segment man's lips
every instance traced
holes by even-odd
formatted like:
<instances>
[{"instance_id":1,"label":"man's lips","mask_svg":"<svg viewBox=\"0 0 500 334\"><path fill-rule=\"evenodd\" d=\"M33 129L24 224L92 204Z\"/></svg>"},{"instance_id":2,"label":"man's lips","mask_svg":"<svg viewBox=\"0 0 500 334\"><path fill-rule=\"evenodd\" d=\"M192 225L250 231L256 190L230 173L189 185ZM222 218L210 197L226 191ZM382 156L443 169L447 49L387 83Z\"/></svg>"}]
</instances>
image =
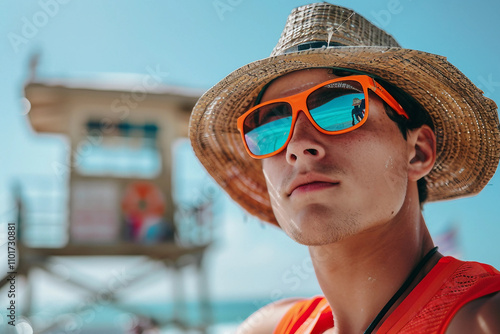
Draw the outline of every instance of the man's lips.
<instances>
[{"instance_id":1,"label":"man's lips","mask_svg":"<svg viewBox=\"0 0 500 334\"><path fill-rule=\"evenodd\" d=\"M300 193L313 191L322 189L335 186L336 185L338 185L338 183L320 182L313 182L311 183L305 184L300 186L296 188L292 191L291 195L294 194Z\"/></svg>"},{"instance_id":2,"label":"man's lips","mask_svg":"<svg viewBox=\"0 0 500 334\"><path fill-rule=\"evenodd\" d=\"M292 181L290 185L287 189L287 195L290 196L293 194L314 191L323 189L339 185L340 181L330 179L326 177L318 175L306 175L304 176L298 177Z\"/></svg>"}]
</instances>

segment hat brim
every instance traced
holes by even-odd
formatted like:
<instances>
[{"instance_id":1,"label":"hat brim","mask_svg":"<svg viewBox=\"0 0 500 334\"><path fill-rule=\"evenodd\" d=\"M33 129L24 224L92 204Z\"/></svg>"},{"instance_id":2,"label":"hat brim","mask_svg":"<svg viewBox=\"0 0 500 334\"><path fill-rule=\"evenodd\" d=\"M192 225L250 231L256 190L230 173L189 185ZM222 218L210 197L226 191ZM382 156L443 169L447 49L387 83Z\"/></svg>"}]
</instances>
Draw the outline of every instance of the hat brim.
<instances>
[{"instance_id":1,"label":"hat brim","mask_svg":"<svg viewBox=\"0 0 500 334\"><path fill-rule=\"evenodd\" d=\"M218 184L240 205L251 214L265 221L277 224L272 210L260 161L250 158L246 152L236 125L238 117L251 107L256 97L263 87L273 79L296 70L318 67L331 67L351 69L379 77L409 94L427 110L433 120L437 141L437 155L435 167L427 176L428 201L435 201L477 194L487 183L496 171L500 155L500 136L497 106L461 72L443 57L425 52L408 49L389 47L348 46L303 51L267 58L253 62L234 71L206 92L199 100L193 110L190 123L190 138L195 154Z\"/></svg>"}]
</instances>

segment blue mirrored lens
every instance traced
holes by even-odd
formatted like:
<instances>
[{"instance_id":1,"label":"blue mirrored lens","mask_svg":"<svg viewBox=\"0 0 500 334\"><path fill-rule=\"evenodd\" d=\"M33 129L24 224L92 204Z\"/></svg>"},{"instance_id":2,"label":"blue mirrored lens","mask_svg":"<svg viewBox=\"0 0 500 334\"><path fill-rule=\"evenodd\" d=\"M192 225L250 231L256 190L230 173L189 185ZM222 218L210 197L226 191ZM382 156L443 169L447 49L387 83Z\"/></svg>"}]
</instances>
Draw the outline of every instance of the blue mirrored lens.
<instances>
[{"instance_id":1,"label":"blue mirrored lens","mask_svg":"<svg viewBox=\"0 0 500 334\"><path fill-rule=\"evenodd\" d=\"M318 89L310 94L307 100L308 109L312 117L318 126L327 131L339 131L347 129L362 121L365 116L365 97L361 84L355 81L343 81L326 85Z\"/></svg>"},{"instance_id":2,"label":"blue mirrored lens","mask_svg":"<svg viewBox=\"0 0 500 334\"><path fill-rule=\"evenodd\" d=\"M292 111L291 107L288 103L278 102L261 107L255 110L245 118L244 127L245 140L249 149L253 154L261 156L274 152L282 147L286 142L291 128L292 118Z\"/></svg>"}]
</instances>

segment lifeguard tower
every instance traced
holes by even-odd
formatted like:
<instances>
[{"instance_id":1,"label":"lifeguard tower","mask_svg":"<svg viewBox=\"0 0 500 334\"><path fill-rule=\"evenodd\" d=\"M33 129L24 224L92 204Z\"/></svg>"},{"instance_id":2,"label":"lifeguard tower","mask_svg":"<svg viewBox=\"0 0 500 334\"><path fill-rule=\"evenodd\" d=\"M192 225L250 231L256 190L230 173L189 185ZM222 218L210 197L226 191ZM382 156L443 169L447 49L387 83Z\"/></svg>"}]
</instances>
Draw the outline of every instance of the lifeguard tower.
<instances>
[{"instance_id":1,"label":"lifeguard tower","mask_svg":"<svg viewBox=\"0 0 500 334\"><path fill-rule=\"evenodd\" d=\"M33 286L30 281L31 271L36 267L56 277L61 275L53 265L59 259L77 261L81 257L138 257L126 279L103 291L87 284L84 278L66 273L64 282L95 297L92 302L99 303L103 301L119 309L125 308L120 302L120 289L127 289L143 280L154 270L164 270L170 272L168 279L172 289L173 300L165 301L174 305L170 313L155 316L140 310L128 310L150 326L174 326L180 330L205 332L211 321L211 311L203 262L205 251L212 241L211 208L212 198L208 193L194 205L181 207L173 198L173 144L180 138L187 137L189 115L201 92L162 84L152 68L149 74L139 77L117 76L84 82L71 80L37 80L33 74L25 87L25 100L29 107L29 120L33 129L40 134L57 134L65 137L68 144L66 163L53 162L52 167L59 192L45 179L34 190L21 182L16 188L19 208L18 227L19 275L25 276L29 287ZM186 303L183 271L184 267L192 267L196 272L198 307L198 320L193 323L184 312ZM60 326L69 326L59 318L52 321L44 321L42 325L33 324L34 333L49 333ZM23 315L29 319L33 312L29 299L33 291L27 291ZM74 310L74 314L88 310ZM142 332L138 324L135 332Z\"/></svg>"}]
</instances>

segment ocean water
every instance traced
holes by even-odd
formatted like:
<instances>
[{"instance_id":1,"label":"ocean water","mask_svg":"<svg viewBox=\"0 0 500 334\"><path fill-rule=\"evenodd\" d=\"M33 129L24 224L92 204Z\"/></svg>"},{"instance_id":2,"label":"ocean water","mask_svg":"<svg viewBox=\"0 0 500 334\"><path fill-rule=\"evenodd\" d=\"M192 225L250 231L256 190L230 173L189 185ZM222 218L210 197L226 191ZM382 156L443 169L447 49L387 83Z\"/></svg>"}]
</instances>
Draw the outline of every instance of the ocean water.
<instances>
[{"instance_id":1,"label":"ocean water","mask_svg":"<svg viewBox=\"0 0 500 334\"><path fill-rule=\"evenodd\" d=\"M190 302L175 311L173 304L137 305L108 305L98 304L76 310L69 308L55 310L46 308L34 311L32 317L28 318L17 317L16 328L6 323L4 314L2 314L2 323L0 323L0 333L11 334L31 334L35 333L54 334L137 334L131 329L140 325L149 330L144 330L141 334L194 334L202 332L194 329L183 329L173 323L173 318L182 319L185 324L195 327L204 322L197 303ZM233 334L240 323L264 304L253 301L211 301L210 325L206 333L211 334ZM149 317L153 317L162 323L157 326L152 326Z\"/></svg>"}]
</instances>

